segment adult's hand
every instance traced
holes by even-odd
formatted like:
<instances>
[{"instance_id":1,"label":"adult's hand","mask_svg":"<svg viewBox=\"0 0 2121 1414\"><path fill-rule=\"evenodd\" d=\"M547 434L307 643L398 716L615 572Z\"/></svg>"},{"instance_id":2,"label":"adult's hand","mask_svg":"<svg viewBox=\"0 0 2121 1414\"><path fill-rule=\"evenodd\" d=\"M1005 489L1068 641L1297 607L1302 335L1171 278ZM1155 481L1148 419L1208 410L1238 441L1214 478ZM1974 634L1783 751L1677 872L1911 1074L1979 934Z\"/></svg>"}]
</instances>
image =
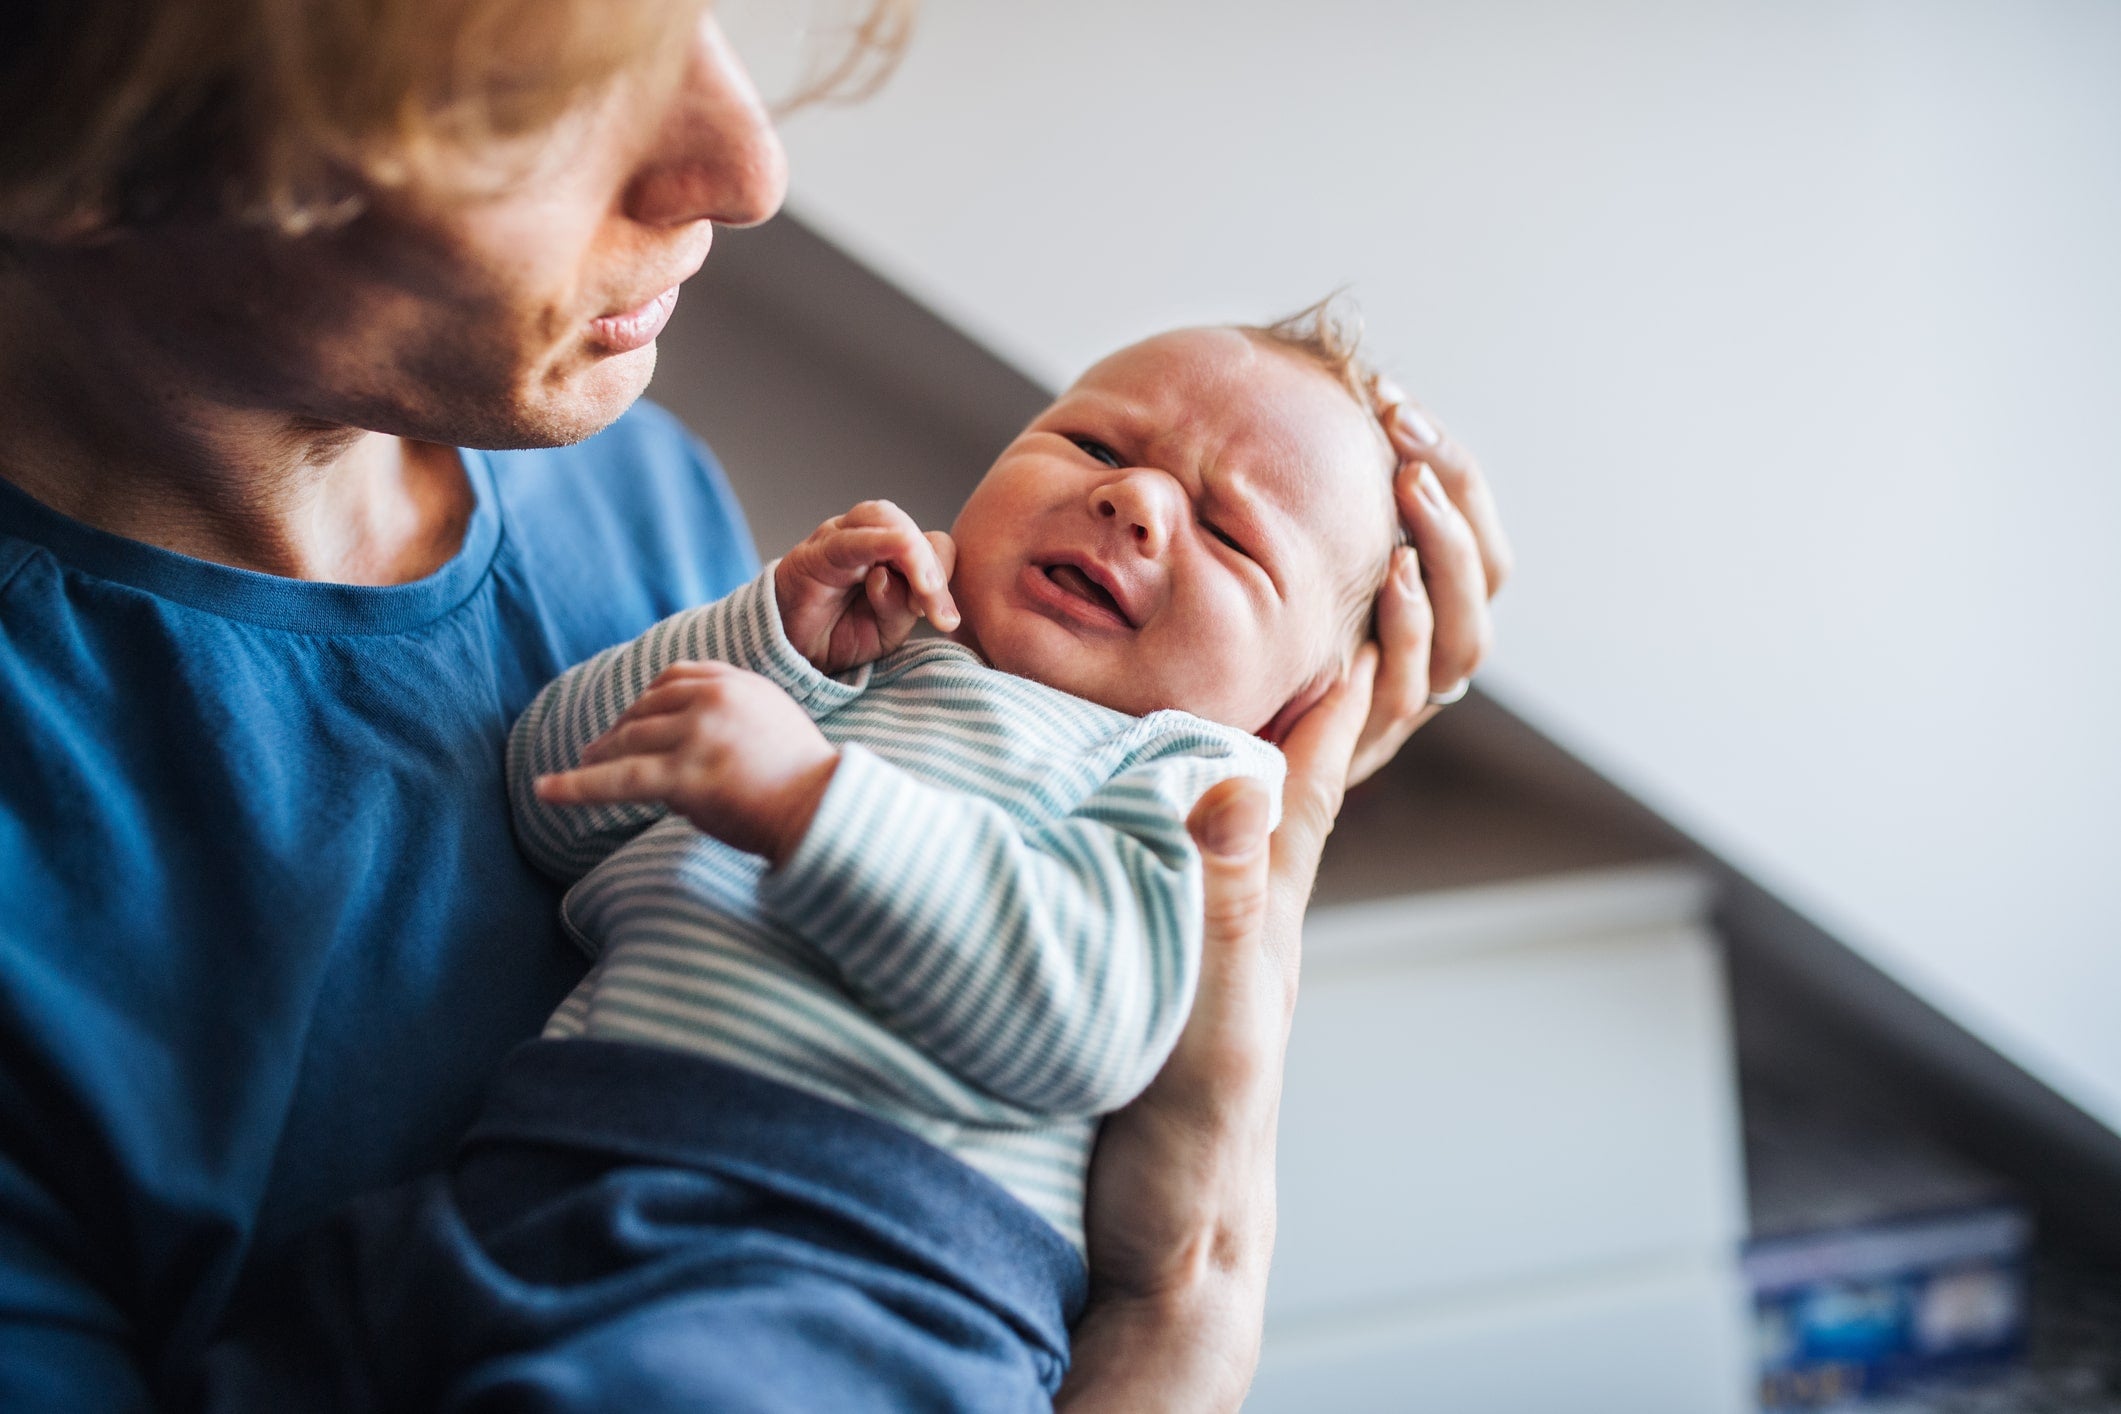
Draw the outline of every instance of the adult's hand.
<instances>
[{"instance_id":1,"label":"adult's hand","mask_svg":"<svg viewBox=\"0 0 2121 1414\"><path fill-rule=\"evenodd\" d=\"M1257 1361L1275 1226L1274 1151L1284 1052L1296 999L1302 916L1372 702L1379 656L1366 646L1346 681L1302 717L1283 744L1290 767L1280 828L1267 837L1267 795L1253 782L1231 779L1205 794L1187 822L1204 862L1206 911L1201 982L1194 1009L1171 1059L1143 1095L1105 1121L1093 1161L1087 1210L1091 1300L1073 1335L1074 1363L1057 1401L1066 1410L1234 1411L1241 1403ZM1426 644L1403 644L1426 658Z\"/></svg>"},{"instance_id":2,"label":"adult's hand","mask_svg":"<svg viewBox=\"0 0 2121 1414\"><path fill-rule=\"evenodd\" d=\"M1445 696L1470 679L1489 649L1492 634L1487 602L1510 574L1512 555L1487 483L1475 458L1389 380L1379 378L1373 396L1400 464L1393 487L1409 544L1395 552L1393 568L1378 598L1376 619L1381 658L1370 714L1351 762L1349 782L1362 780L1389 761L1410 734L1437 712L1429 695Z\"/></svg>"}]
</instances>

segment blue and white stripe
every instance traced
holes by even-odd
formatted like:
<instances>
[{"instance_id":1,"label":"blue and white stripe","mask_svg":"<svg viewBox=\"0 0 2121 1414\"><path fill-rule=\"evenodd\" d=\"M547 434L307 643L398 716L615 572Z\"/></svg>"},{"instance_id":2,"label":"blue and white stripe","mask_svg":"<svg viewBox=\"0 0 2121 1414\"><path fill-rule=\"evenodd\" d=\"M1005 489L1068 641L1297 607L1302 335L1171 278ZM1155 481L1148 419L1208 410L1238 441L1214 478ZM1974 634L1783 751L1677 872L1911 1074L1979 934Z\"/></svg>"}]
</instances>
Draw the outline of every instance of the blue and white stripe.
<instances>
[{"instance_id":1,"label":"blue and white stripe","mask_svg":"<svg viewBox=\"0 0 2121 1414\"><path fill-rule=\"evenodd\" d=\"M1202 790L1234 774L1254 775L1279 789L1280 753L1243 733L1173 710L1136 718L990 668L957 644L923 640L836 680L817 672L782 634L769 570L721 602L685 612L571 670L548 687L518 721L509 746L510 788L520 840L539 866L574 885L563 905L569 930L599 962L549 1022L546 1034L630 1040L697 1051L897 1122L995 1178L1081 1247L1084 1174L1098 1117L1139 1094L1166 1058L1189 1011L1199 971L1201 866L1182 823ZM666 666L714 658L764 674L807 708L842 758L803 845L777 872L653 807L548 808L530 792L535 775L567 767Z\"/></svg>"}]
</instances>

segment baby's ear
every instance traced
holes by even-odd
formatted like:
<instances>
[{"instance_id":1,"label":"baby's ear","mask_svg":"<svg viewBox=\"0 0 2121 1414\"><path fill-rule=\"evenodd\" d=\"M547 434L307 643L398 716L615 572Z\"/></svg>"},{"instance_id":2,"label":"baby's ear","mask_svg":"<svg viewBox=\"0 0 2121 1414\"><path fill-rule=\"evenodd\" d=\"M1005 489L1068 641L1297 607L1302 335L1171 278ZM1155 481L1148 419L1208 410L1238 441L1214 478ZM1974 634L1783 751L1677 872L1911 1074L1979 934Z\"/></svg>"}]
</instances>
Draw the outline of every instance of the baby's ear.
<instances>
[{"instance_id":1,"label":"baby's ear","mask_svg":"<svg viewBox=\"0 0 2121 1414\"><path fill-rule=\"evenodd\" d=\"M1303 715L1320 701L1342 677L1342 671L1332 668L1322 669L1295 694L1255 735L1276 746L1283 742Z\"/></svg>"}]
</instances>

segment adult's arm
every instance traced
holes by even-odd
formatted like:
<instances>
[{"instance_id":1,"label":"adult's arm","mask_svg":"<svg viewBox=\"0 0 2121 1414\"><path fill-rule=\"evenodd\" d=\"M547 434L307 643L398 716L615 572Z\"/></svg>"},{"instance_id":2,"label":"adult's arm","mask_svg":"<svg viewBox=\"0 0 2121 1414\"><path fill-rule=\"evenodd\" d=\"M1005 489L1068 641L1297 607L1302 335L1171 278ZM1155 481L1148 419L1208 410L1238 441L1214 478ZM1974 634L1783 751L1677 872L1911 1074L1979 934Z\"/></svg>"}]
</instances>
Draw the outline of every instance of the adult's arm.
<instances>
[{"instance_id":1,"label":"adult's arm","mask_svg":"<svg viewBox=\"0 0 2121 1414\"><path fill-rule=\"evenodd\" d=\"M1365 650L1347 684L1307 713L1283 744L1290 760L1282 826L1268 839L1264 798L1244 781L1227 782L1204 795L1188 823L1203 855L1206 919L1199 998L1170 1062L1136 1102L1106 1121L1092 1167L1087 1217L1092 1299L1074 1334L1074 1362L1057 1404L1073 1411L1234 1411L1241 1404L1257 1363L1275 1226L1274 1151L1283 1059L1296 997L1302 917L1345 785L1376 771L1437 708L1428 701L1432 683L1447 690L1472 676L1492 639L1486 602L1510 571L1511 553L1478 463L1394 386L1380 382L1377 401L1401 463L1394 487L1409 537L1378 600L1376 653Z\"/></svg>"},{"instance_id":2,"label":"adult's arm","mask_svg":"<svg viewBox=\"0 0 2121 1414\"><path fill-rule=\"evenodd\" d=\"M1281 827L1268 836L1268 798L1253 781L1229 780L1205 794L1187 822L1203 859L1206 907L1201 979L1193 1012L1169 1063L1136 1102L1106 1120L1093 1162L1087 1212L1092 1299L1074 1333L1074 1361L1057 1404L1071 1410L1230 1411L1240 1404L1256 1365L1275 1222L1274 1152L1283 1058L1296 998L1302 910L1340 803L1352 751L1369 712L1377 655L1365 648L1349 680L1305 716L1283 745L1290 761Z\"/></svg>"}]
</instances>

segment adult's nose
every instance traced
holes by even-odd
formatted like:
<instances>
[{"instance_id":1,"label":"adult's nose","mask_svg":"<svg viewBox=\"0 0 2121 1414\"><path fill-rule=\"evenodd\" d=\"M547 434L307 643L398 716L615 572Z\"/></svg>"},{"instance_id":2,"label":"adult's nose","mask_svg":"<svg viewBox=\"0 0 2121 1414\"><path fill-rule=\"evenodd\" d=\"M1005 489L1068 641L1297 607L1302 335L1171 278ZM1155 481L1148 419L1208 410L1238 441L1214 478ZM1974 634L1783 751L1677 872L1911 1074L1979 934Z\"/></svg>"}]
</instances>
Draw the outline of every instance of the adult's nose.
<instances>
[{"instance_id":1,"label":"adult's nose","mask_svg":"<svg viewBox=\"0 0 2121 1414\"><path fill-rule=\"evenodd\" d=\"M703 15L696 27L672 99L637 170L625 188L622 204L627 216L645 224L663 226L707 220L726 226L750 226L770 218L780 208L787 189L786 156L765 106L743 64L712 15Z\"/></svg>"},{"instance_id":2,"label":"adult's nose","mask_svg":"<svg viewBox=\"0 0 2121 1414\"><path fill-rule=\"evenodd\" d=\"M1092 494L1092 505L1096 515L1120 528L1143 556L1160 557L1168 546L1182 510L1182 492L1176 481L1164 472L1150 468L1130 468L1099 486Z\"/></svg>"}]
</instances>

